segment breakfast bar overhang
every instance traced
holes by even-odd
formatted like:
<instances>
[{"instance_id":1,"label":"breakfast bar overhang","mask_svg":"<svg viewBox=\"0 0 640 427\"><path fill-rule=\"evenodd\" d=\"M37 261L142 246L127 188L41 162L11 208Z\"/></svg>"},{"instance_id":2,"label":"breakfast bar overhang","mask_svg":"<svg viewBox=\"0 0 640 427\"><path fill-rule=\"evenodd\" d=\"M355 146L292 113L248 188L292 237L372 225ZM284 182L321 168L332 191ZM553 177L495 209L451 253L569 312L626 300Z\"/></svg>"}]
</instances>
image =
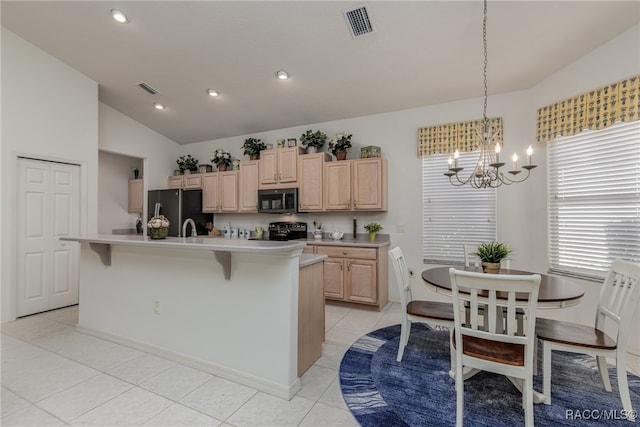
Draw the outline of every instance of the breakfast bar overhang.
<instances>
[{"instance_id":1,"label":"breakfast bar overhang","mask_svg":"<svg viewBox=\"0 0 640 427\"><path fill-rule=\"evenodd\" d=\"M297 372L299 259L305 243L199 238L171 238L155 240L140 236L94 235L60 239L81 242L80 285L78 331L148 351L160 356L260 390L289 400L301 388Z\"/></svg>"}]
</instances>

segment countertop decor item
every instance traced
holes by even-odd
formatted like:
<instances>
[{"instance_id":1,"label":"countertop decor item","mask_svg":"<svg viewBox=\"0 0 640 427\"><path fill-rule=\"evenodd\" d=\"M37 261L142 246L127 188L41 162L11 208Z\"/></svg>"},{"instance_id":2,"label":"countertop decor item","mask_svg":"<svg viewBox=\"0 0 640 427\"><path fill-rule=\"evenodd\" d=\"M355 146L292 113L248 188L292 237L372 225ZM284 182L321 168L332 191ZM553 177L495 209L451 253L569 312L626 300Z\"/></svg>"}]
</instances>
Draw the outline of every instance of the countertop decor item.
<instances>
[{"instance_id":1,"label":"countertop decor item","mask_svg":"<svg viewBox=\"0 0 640 427\"><path fill-rule=\"evenodd\" d=\"M337 160L345 160L347 153L348 149L352 147L351 139L353 134L337 133L334 138L330 140L328 147L332 154L336 156Z\"/></svg>"},{"instance_id":2,"label":"countertop decor item","mask_svg":"<svg viewBox=\"0 0 640 427\"><path fill-rule=\"evenodd\" d=\"M369 232L369 236L372 243L375 242L376 237L376 233L382 230L383 228L380 224L376 223L370 223L364 226L365 230Z\"/></svg>"},{"instance_id":3,"label":"countertop decor item","mask_svg":"<svg viewBox=\"0 0 640 427\"><path fill-rule=\"evenodd\" d=\"M314 132L311 130L307 130L300 138L300 145L307 150L308 153L315 153L318 149L322 148L327 141L327 136L324 132L318 131Z\"/></svg>"},{"instance_id":4,"label":"countertop decor item","mask_svg":"<svg viewBox=\"0 0 640 427\"><path fill-rule=\"evenodd\" d=\"M218 167L218 171L226 171L232 164L232 159L231 154L226 151L221 149L217 149L211 157L211 161L215 163Z\"/></svg>"},{"instance_id":5,"label":"countertop decor item","mask_svg":"<svg viewBox=\"0 0 640 427\"><path fill-rule=\"evenodd\" d=\"M176 161L180 170L184 173L187 169L188 171L197 172L198 168L198 160L193 157L189 154L183 155L178 157Z\"/></svg>"},{"instance_id":6,"label":"countertop decor item","mask_svg":"<svg viewBox=\"0 0 640 427\"><path fill-rule=\"evenodd\" d=\"M148 236L152 239L163 239L167 237L169 228L169 222L167 218L163 215L153 216L147 223L148 232Z\"/></svg>"},{"instance_id":7,"label":"countertop decor item","mask_svg":"<svg viewBox=\"0 0 640 427\"><path fill-rule=\"evenodd\" d=\"M495 242L482 243L478 246L474 254L481 260L483 271L490 274L497 274L500 270L500 262L511 254L514 250L504 243L493 241Z\"/></svg>"},{"instance_id":8,"label":"countertop decor item","mask_svg":"<svg viewBox=\"0 0 640 427\"><path fill-rule=\"evenodd\" d=\"M330 234L330 237L335 240L340 240L343 238L344 234L343 232L335 231Z\"/></svg>"},{"instance_id":9,"label":"countertop decor item","mask_svg":"<svg viewBox=\"0 0 640 427\"><path fill-rule=\"evenodd\" d=\"M267 146L261 139L257 138L250 137L245 139L244 143L242 147L244 151L244 155L248 155L251 160L259 159L261 150L266 150Z\"/></svg>"}]
</instances>

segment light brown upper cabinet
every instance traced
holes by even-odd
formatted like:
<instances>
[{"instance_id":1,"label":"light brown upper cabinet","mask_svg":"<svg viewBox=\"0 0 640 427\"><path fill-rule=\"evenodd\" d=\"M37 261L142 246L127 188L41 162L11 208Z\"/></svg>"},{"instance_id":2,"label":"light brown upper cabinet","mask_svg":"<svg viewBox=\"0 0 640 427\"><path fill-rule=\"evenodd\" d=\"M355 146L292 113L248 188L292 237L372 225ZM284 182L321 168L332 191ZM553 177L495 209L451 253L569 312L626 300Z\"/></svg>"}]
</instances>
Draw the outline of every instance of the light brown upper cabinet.
<instances>
[{"instance_id":1,"label":"light brown upper cabinet","mask_svg":"<svg viewBox=\"0 0 640 427\"><path fill-rule=\"evenodd\" d=\"M299 186L298 197L299 210L304 212L319 211L324 211L323 198L324 193L323 188L323 176L324 164L331 159L329 153L317 153L315 154L307 154L298 156L298 182Z\"/></svg>"},{"instance_id":2,"label":"light brown upper cabinet","mask_svg":"<svg viewBox=\"0 0 640 427\"><path fill-rule=\"evenodd\" d=\"M239 186L239 212L257 212L258 197L257 197L259 173L259 160L240 161Z\"/></svg>"},{"instance_id":3,"label":"light brown upper cabinet","mask_svg":"<svg viewBox=\"0 0 640 427\"><path fill-rule=\"evenodd\" d=\"M202 182L203 212L237 212L239 207L238 198L238 193L239 171L230 171L228 172L219 172L202 174Z\"/></svg>"},{"instance_id":4,"label":"light brown upper cabinet","mask_svg":"<svg viewBox=\"0 0 640 427\"><path fill-rule=\"evenodd\" d=\"M192 174L194 173L186 175L177 175L168 177L168 189L202 189L202 174Z\"/></svg>"},{"instance_id":5,"label":"light brown upper cabinet","mask_svg":"<svg viewBox=\"0 0 640 427\"><path fill-rule=\"evenodd\" d=\"M130 179L128 182L128 212L133 213L143 213L144 188L143 183L143 179Z\"/></svg>"},{"instance_id":6,"label":"light brown upper cabinet","mask_svg":"<svg viewBox=\"0 0 640 427\"><path fill-rule=\"evenodd\" d=\"M386 158L370 158L324 163L324 208L328 211L387 211L387 169Z\"/></svg>"},{"instance_id":7,"label":"light brown upper cabinet","mask_svg":"<svg viewBox=\"0 0 640 427\"><path fill-rule=\"evenodd\" d=\"M260 152L259 176L259 189L280 188L297 187L298 173L297 168L298 154L302 151L300 147L291 147L268 150L264 150Z\"/></svg>"}]
</instances>

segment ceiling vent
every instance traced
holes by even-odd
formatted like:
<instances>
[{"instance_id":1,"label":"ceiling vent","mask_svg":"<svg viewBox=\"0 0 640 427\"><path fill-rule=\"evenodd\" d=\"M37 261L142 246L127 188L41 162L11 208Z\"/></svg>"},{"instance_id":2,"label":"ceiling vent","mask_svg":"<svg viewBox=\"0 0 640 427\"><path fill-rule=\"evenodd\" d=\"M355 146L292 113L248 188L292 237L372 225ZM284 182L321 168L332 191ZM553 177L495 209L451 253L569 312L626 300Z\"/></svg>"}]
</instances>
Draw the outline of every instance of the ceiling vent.
<instances>
[{"instance_id":1,"label":"ceiling vent","mask_svg":"<svg viewBox=\"0 0 640 427\"><path fill-rule=\"evenodd\" d=\"M354 9L343 11L343 13L346 19L353 38L359 37L365 35L374 31L372 23L369 17L369 14L367 6L362 6Z\"/></svg>"},{"instance_id":2,"label":"ceiling vent","mask_svg":"<svg viewBox=\"0 0 640 427\"><path fill-rule=\"evenodd\" d=\"M137 85L137 86L149 93L153 95L159 94L158 93L157 89L156 91L152 86L151 87L148 83L142 82Z\"/></svg>"}]
</instances>

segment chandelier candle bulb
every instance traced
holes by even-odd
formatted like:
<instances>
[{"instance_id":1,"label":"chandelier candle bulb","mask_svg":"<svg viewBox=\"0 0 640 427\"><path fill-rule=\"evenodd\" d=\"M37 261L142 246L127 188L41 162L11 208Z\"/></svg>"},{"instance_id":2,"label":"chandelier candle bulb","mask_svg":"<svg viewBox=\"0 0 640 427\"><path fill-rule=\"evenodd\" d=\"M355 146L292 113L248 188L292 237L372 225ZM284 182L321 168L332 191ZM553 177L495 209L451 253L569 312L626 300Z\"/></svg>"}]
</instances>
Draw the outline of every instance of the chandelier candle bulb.
<instances>
[{"instance_id":1,"label":"chandelier candle bulb","mask_svg":"<svg viewBox=\"0 0 640 427\"><path fill-rule=\"evenodd\" d=\"M532 156L533 150L531 144L526 151L528 160L528 165L531 165L532 163Z\"/></svg>"},{"instance_id":2,"label":"chandelier candle bulb","mask_svg":"<svg viewBox=\"0 0 640 427\"><path fill-rule=\"evenodd\" d=\"M514 152L513 157L512 155L513 167L513 171L516 171L517 169L517 162L518 158L517 153Z\"/></svg>"},{"instance_id":3,"label":"chandelier candle bulb","mask_svg":"<svg viewBox=\"0 0 640 427\"><path fill-rule=\"evenodd\" d=\"M457 168L458 168L458 162L459 154L459 150L456 150L454 153L454 167Z\"/></svg>"},{"instance_id":4,"label":"chandelier candle bulb","mask_svg":"<svg viewBox=\"0 0 640 427\"><path fill-rule=\"evenodd\" d=\"M501 153L501 148L499 143L496 143L495 148L495 162L498 163L500 162L499 157L500 151Z\"/></svg>"}]
</instances>

